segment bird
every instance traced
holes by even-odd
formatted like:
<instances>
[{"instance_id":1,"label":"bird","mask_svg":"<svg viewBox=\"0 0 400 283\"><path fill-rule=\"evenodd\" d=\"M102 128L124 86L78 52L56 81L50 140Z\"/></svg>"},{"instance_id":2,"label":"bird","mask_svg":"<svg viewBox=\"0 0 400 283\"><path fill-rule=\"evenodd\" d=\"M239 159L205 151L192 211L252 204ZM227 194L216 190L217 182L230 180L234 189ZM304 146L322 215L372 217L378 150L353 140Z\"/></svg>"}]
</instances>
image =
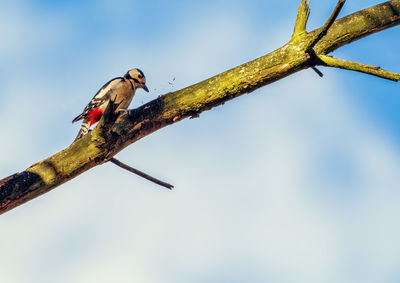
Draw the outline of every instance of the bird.
<instances>
[{"instance_id":1,"label":"bird","mask_svg":"<svg viewBox=\"0 0 400 283\"><path fill-rule=\"evenodd\" d=\"M76 117L72 120L72 123L83 120L80 131L75 139L75 141L80 138L88 132L89 128L100 120L109 102L112 101L117 105L115 112L118 113L125 113L133 98L137 89L141 88L148 93L149 91L146 85L146 78L143 72L138 67L130 70L122 77L117 77L109 81L100 89L86 106L81 114Z\"/></svg>"}]
</instances>

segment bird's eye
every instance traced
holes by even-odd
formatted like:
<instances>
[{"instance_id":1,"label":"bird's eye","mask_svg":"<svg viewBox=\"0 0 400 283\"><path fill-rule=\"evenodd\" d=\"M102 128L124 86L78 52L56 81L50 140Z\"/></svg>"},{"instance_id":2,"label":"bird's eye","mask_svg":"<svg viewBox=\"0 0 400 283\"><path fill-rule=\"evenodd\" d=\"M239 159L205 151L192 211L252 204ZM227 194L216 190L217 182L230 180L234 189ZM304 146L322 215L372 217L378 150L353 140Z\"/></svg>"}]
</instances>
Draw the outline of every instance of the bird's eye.
<instances>
[{"instance_id":1,"label":"bird's eye","mask_svg":"<svg viewBox=\"0 0 400 283\"><path fill-rule=\"evenodd\" d=\"M138 74L138 78L140 79L144 77L143 76L142 74Z\"/></svg>"}]
</instances>

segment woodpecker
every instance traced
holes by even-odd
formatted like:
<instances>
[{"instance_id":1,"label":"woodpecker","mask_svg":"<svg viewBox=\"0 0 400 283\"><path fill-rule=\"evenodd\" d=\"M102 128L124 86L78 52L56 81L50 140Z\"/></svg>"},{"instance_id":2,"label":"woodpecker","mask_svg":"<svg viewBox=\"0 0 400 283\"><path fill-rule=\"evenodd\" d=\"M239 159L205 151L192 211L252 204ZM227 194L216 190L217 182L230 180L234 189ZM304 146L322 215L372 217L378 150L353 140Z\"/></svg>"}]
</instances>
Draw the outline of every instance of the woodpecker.
<instances>
[{"instance_id":1,"label":"woodpecker","mask_svg":"<svg viewBox=\"0 0 400 283\"><path fill-rule=\"evenodd\" d=\"M146 79L142 71L136 68L130 70L122 77L116 77L105 84L95 95L89 103L84 109L82 113L75 118L72 122L73 123L83 119L81 128L75 140L81 138L84 134L88 132L89 128L100 120L109 102L112 101L117 105L116 112L120 113L122 112L126 112L134 96L136 89L141 88L147 92L149 91L146 85Z\"/></svg>"}]
</instances>

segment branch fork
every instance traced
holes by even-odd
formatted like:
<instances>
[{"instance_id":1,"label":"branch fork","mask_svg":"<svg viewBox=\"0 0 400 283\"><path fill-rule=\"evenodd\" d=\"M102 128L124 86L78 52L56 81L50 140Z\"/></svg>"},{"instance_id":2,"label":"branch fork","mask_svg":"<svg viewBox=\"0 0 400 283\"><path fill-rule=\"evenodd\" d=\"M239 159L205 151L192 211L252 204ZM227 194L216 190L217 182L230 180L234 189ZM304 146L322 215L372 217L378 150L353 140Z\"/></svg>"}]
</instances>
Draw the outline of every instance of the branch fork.
<instances>
[{"instance_id":1,"label":"branch fork","mask_svg":"<svg viewBox=\"0 0 400 283\"><path fill-rule=\"evenodd\" d=\"M317 65L355 71L360 72L396 82L400 80L400 74L384 70L379 67L335 58L326 54L317 54L313 48L328 32L330 28L337 18L341 11L346 1L347 0L338 0L338 1L331 15L323 26L309 39L305 37L308 35L306 28L310 13L310 0L301 0L296 20L294 32L291 41L297 42L299 40L307 40L305 47L305 51L310 62L310 67L321 77L323 77L323 73L316 67Z\"/></svg>"}]
</instances>

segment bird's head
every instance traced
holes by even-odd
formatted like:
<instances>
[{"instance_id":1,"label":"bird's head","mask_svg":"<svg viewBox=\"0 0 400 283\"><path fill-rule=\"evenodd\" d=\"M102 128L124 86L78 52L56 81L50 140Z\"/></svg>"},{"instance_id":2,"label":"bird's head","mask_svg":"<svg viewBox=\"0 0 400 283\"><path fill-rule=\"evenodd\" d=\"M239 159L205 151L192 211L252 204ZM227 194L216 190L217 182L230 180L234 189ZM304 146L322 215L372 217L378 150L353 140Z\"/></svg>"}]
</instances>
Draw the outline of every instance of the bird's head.
<instances>
[{"instance_id":1,"label":"bird's head","mask_svg":"<svg viewBox=\"0 0 400 283\"><path fill-rule=\"evenodd\" d=\"M132 80L130 81L134 84L135 88L141 88L147 92L149 92L149 91L146 85L146 79L143 72L139 69L135 68L128 71L124 76L125 79Z\"/></svg>"}]
</instances>

